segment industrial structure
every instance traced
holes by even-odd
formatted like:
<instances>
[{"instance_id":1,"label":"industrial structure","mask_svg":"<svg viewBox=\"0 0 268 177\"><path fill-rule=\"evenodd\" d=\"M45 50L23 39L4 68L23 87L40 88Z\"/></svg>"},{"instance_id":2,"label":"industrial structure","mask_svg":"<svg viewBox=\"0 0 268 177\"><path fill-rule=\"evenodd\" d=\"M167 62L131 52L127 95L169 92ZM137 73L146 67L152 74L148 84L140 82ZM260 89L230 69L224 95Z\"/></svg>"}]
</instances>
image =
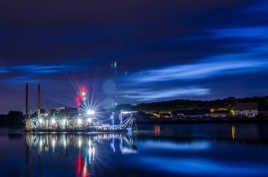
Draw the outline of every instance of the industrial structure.
<instances>
[{"instance_id":1,"label":"industrial structure","mask_svg":"<svg viewBox=\"0 0 268 177\"><path fill-rule=\"evenodd\" d=\"M89 104L88 99L88 94L85 86L80 87L79 96L76 97L76 102L77 108L71 108L61 107L54 110L48 111L42 111L41 106L41 88L39 83L38 86L38 111L30 115L29 110L29 85L30 84L26 83L26 114L25 131L43 131L47 132L54 131L100 131L110 132L117 131L130 131L133 125L134 121L133 117L132 117L135 112L129 112L123 111L119 113L118 118L119 122L117 125L115 119L115 114L111 113L107 118L109 122L102 121L98 119L98 113L95 107Z\"/></svg>"}]
</instances>

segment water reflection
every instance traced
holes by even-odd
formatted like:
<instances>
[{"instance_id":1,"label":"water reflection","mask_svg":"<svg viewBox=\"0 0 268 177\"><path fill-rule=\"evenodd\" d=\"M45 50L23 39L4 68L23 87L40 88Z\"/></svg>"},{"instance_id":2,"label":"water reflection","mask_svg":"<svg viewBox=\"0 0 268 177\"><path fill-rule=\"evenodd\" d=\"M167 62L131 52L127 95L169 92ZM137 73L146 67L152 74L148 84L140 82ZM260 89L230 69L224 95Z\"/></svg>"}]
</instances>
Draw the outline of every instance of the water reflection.
<instances>
[{"instance_id":1,"label":"water reflection","mask_svg":"<svg viewBox=\"0 0 268 177\"><path fill-rule=\"evenodd\" d=\"M121 134L99 134L85 133L81 134L63 133L43 133L22 134L18 135L9 133L8 137L0 137L0 156L1 154L0 164L3 168L0 169L1 176L25 176L30 177L43 176L86 177L116 177L137 176L141 177L154 176L166 176L173 177L180 176L191 177L196 176L205 177L224 176L228 177L237 176L259 176L264 177L268 176L268 172L267 168L268 162L268 133L267 124L184 124L170 125L166 124L156 125L148 124L150 125L139 125L137 131L133 131L133 135ZM7 165L6 158L9 162Z\"/></svg>"},{"instance_id":2,"label":"water reflection","mask_svg":"<svg viewBox=\"0 0 268 177\"><path fill-rule=\"evenodd\" d=\"M161 133L160 126L161 125L155 125L154 128L155 136L160 136L160 131Z\"/></svg>"},{"instance_id":3,"label":"water reflection","mask_svg":"<svg viewBox=\"0 0 268 177\"><path fill-rule=\"evenodd\" d=\"M185 141L189 142L197 140L222 141L228 141L237 144L268 144L268 133L267 124L199 124L201 125L193 124L187 124L167 125L151 125L139 126L138 133L136 134L138 139L149 139L165 141L166 140L181 141Z\"/></svg>"},{"instance_id":4,"label":"water reflection","mask_svg":"<svg viewBox=\"0 0 268 177\"><path fill-rule=\"evenodd\" d=\"M37 155L38 167L38 176L42 176L43 167L41 162L45 160L47 161L47 157L53 156L60 159L59 162L61 161L63 156L67 157L69 156L76 161L76 176L80 176L85 177L92 176L91 173L97 164L97 163L105 161L105 158L100 160L106 153L107 157L112 155L108 153L115 153L123 155L128 154L138 153L133 137L122 134L97 134L93 135L83 134L26 134L25 138L26 150L26 162L29 170L31 167L31 163L29 159L34 159ZM31 176L28 171L28 176ZM99 158L99 161L95 160Z\"/></svg>"}]
</instances>

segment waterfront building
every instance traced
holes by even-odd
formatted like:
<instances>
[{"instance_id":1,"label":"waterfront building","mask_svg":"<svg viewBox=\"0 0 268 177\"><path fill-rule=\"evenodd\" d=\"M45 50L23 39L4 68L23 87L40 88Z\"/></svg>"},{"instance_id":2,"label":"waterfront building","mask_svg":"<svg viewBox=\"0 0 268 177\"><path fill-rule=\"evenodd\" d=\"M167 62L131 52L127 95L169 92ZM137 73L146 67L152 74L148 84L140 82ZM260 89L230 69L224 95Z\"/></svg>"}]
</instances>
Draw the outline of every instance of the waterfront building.
<instances>
[{"instance_id":1,"label":"waterfront building","mask_svg":"<svg viewBox=\"0 0 268 177\"><path fill-rule=\"evenodd\" d=\"M171 114L167 113L160 113L160 118L168 119L172 118Z\"/></svg>"},{"instance_id":2,"label":"waterfront building","mask_svg":"<svg viewBox=\"0 0 268 177\"><path fill-rule=\"evenodd\" d=\"M257 117L259 113L258 108L258 107L257 103L239 103L241 104L237 104L234 108L235 116L238 117L244 117L253 118Z\"/></svg>"},{"instance_id":3,"label":"waterfront building","mask_svg":"<svg viewBox=\"0 0 268 177\"><path fill-rule=\"evenodd\" d=\"M217 118L225 118L229 116L230 115L230 111L226 111L228 110L224 111L214 111L209 113L208 116L208 117Z\"/></svg>"},{"instance_id":4,"label":"waterfront building","mask_svg":"<svg viewBox=\"0 0 268 177\"><path fill-rule=\"evenodd\" d=\"M209 110L180 110L172 112L173 117L176 118L199 118L208 117L209 113L210 113Z\"/></svg>"}]
</instances>

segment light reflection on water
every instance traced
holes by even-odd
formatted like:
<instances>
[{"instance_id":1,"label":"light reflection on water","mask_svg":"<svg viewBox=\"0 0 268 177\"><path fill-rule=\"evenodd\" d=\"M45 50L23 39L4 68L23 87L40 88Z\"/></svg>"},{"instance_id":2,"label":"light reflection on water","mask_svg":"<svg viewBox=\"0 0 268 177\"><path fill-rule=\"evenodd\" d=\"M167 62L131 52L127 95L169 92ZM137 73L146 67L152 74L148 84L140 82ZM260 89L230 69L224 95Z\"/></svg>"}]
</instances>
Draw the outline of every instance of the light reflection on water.
<instances>
[{"instance_id":1,"label":"light reflection on water","mask_svg":"<svg viewBox=\"0 0 268 177\"><path fill-rule=\"evenodd\" d=\"M36 134L32 133L20 134L12 134L0 136L0 154L2 158L0 160L0 165L5 168L0 169L1 176L63 176L67 177L71 176L80 177L116 177L137 176L141 177L156 176L221 176L268 176L268 126L264 124L182 124L180 125L138 125L138 131L132 135L122 134L80 134L64 133Z\"/></svg>"},{"instance_id":2,"label":"light reflection on water","mask_svg":"<svg viewBox=\"0 0 268 177\"><path fill-rule=\"evenodd\" d=\"M29 133L25 135L26 154L28 173L31 177L30 171L31 165L29 159L33 156L38 156L37 162L40 163L49 156L54 156L57 160L57 156L71 156L73 160L77 162L75 167L76 171L76 176L80 176L85 177L92 176L96 173L93 173L95 167L99 162L103 163L106 158L109 158L109 153L128 154L132 154L139 153L134 143L133 138L128 136L124 134L97 134L93 135L83 134L69 134L65 133L53 134L33 134ZM43 167L38 165L39 175ZM107 157L102 158L105 153Z\"/></svg>"},{"instance_id":3,"label":"light reflection on water","mask_svg":"<svg viewBox=\"0 0 268 177\"><path fill-rule=\"evenodd\" d=\"M268 170L266 165L256 164L242 164L232 164L209 160L204 159L192 158L194 159L186 158L179 159L160 157L144 157L146 158L141 158L141 163L144 163L144 165L153 166L157 168L158 169L166 171L180 174L201 175L241 175L246 176L244 175L255 176L265 176L268 174Z\"/></svg>"}]
</instances>

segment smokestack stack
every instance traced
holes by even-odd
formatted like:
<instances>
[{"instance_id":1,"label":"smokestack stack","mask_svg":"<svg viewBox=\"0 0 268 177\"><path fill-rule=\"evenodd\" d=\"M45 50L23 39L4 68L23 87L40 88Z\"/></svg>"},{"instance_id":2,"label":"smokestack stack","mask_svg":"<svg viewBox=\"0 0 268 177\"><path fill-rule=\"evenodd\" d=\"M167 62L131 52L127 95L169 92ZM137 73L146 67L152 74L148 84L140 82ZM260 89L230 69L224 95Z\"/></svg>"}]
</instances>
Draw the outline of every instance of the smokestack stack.
<instances>
[{"instance_id":1,"label":"smokestack stack","mask_svg":"<svg viewBox=\"0 0 268 177\"><path fill-rule=\"evenodd\" d=\"M38 84L38 114L40 114L41 107L40 98L41 100L40 95L40 84Z\"/></svg>"},{"instance_id":2,"label":"smokestack stack","mask_svg":"<svg viewBox=\"0 0 268 177\"><path fill-rule=\"evenodd\" d=\"M26 83L26 111L25 109L26 113L26 118L29 118L29 85L30 84Z\"/></svg>"}]
</instances>

